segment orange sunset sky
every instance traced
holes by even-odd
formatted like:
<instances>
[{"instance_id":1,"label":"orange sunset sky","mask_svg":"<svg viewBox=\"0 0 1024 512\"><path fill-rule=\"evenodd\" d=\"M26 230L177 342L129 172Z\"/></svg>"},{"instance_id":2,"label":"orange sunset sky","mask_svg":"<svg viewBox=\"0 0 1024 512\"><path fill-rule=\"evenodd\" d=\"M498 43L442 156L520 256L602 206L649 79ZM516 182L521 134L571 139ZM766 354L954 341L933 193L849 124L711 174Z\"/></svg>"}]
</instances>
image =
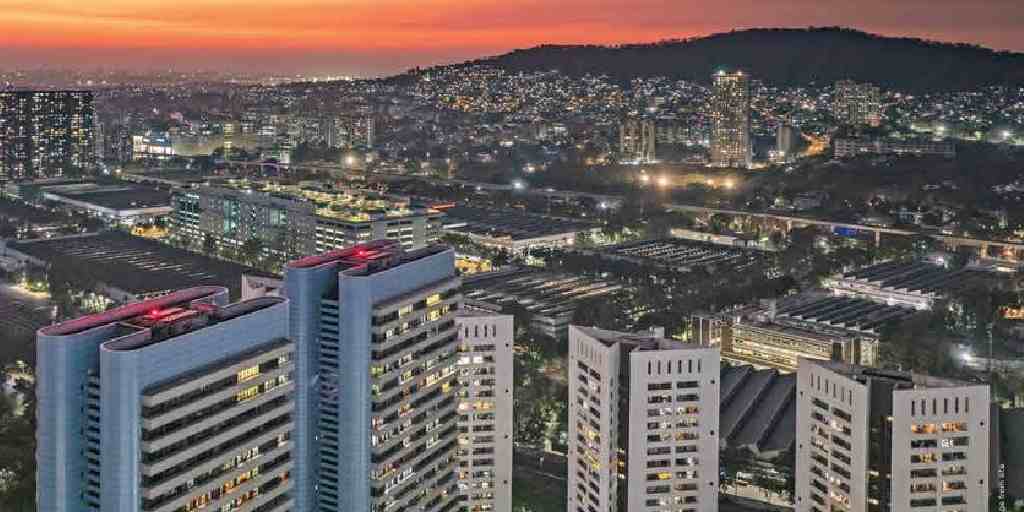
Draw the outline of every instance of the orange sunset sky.
<instances>
[{"instance_id":1,"label":"orange sunset sky","mask_svg":"<svg viewBox=\"0 0 1024 512\"><path fill-rule=\"evenodd\" d=\"M1024 50L1024 0L955 1L951 0L706 0L97 0L0 0L0 67L75 66L79 67L192 68L219 68L250 71L340 73L375 75L403 70L411 66L463 60L543 43L607 43L651 41L671 37L686 37L739 28L777 26L843 25L888 35L902 35L979 44L999 49Z\"/></svg>"}]
</instances>

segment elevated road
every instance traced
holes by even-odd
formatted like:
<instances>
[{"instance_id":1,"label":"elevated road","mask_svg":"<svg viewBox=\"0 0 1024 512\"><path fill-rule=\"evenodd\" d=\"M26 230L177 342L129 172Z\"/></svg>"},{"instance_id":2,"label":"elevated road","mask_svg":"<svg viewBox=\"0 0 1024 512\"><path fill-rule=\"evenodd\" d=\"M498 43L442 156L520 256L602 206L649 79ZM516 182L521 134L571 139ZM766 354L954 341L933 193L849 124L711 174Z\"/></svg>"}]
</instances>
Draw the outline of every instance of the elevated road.
<instances>
[{"instance_id":1,"label":"elevated road","mask_svg":"<svg viewBox=\"0 0 1024 512\"><path fill-rule=\"evenodd\" d=\"M670 211L676 211L703 214L719 214L755 218L785 223L789 229L795 226L820 226L832 230L839 228L875 233L876 243L881 243L881 235L928 236L938 241L951 250L967 247L976 250L981 257L1000 262L1016 264L1024 262L1024 243L998 240L991 240L956 236L933 232L836 221L765 212L756 212L716 208L695 205L677 204L670 204L665 207ZM992 249L997 249L997 255L992 255Z\"/></svg>"}]
</instances>

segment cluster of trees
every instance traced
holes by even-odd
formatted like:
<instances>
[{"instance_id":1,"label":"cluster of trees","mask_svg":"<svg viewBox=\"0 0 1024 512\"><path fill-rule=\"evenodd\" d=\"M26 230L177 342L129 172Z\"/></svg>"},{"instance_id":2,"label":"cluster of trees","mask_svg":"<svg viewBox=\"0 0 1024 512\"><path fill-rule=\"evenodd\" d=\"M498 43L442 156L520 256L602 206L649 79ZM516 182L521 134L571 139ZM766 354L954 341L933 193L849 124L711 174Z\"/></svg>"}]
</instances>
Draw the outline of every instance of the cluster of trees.
<instances>
[{"instance_id":1,"label":"cluster of trees","mask_svg":"<svg viewBox=\"0 0 1024 512\"><path fill-rule=\"evenodd\" d=\"M22 414L16 414L16 404L12 397L0 393L0 510L16 512L30 512L35 510L35 406L34 391L32 385L21 385L17 390L24 398ZM4 372L0 369L0 381Z\"/></svg>"},{"instance_id":2,"label":"cluster of trees","mask_svg":"<svg viewBox=\"0 0 1024 512\"><path fill-rule=\"evenodd\" d=\"M568 431L568 390L566 382L568 376L566 367L567 345L543 337L533 332L530 327L532 314L523 306L513 305L506 311L515 317L517 351L514 361L514 373L516 377L514 395L514 407L516 412L513 427L515 441L529 446L550 448L563 442L563 435Z\"/></svg>"}]
</instances>

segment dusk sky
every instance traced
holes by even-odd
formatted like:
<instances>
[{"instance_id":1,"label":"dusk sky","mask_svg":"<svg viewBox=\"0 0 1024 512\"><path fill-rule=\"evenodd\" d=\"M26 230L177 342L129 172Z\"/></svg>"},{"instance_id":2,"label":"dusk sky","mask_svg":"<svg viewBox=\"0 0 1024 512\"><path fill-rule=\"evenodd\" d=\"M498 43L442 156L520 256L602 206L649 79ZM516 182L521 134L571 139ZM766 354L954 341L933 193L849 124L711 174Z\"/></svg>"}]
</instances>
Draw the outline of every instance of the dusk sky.
<instances>
[{"instance_id":1,"label":"dusk sky","mask_svg":"<svg viewBox=\"0 0 1024 512\"><path fill-rule=\"evenodd\" d=\"M465 60L544 43L602 43L643 42L754 27L843 25L876 33L973 43L998 49L1024 51L1024 2L1017 0L870 0L848 1L814 0L727 0L721 1L663 0L175 0L0 0L0 67L73 66L77 67L202 68L273 72L344 73L366 76L401 71L413 66Z\"/></svg>"}]
</instances>

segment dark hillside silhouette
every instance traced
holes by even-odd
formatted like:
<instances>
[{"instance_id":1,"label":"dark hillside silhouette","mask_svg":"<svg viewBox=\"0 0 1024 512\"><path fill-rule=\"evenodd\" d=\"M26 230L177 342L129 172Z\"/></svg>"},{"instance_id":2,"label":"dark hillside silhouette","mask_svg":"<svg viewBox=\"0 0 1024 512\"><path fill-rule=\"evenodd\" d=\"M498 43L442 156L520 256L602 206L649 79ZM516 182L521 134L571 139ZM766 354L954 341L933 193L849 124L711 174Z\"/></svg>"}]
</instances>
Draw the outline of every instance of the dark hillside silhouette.
<instances>
[{"instance_id":1,"label":"dark hillside silhouette","mask_svg":"<svg viewBox=\"0 0 1024 512\"><path fill-rule=\"evenodd\" d=\"M638 76L667 76L674 79L708 82L715 71L741 69L770 84L782 86L831 83L842 78L875 83L884 88L917 92L973 90L992 85L1024 85L1024 53L999 52L973 45L942 43L918 39L884 37L846 28L828 27L803 29L755 29L716 34L707 37L615 46L570 46L546 45L471 62L466 64L490 64L512 71L557 70L571 75L604 74L623 82Z\"/></svg>"}]
</instances>

